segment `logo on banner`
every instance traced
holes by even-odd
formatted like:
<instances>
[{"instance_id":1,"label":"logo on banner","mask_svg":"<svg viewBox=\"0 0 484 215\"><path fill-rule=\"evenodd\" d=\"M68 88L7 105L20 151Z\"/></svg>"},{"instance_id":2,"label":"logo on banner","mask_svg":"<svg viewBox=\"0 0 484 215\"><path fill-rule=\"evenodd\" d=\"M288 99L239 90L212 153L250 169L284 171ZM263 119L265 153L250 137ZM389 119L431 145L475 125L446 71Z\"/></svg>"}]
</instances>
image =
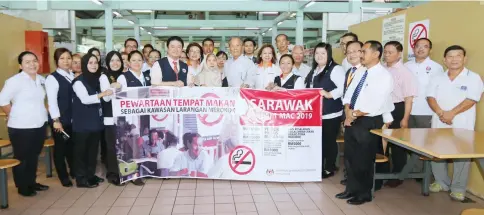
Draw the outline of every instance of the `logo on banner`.
<instances>
[{"instance_id":1,"label":"logo on banner","mask_svg":"<svg viewBox=\"0 0 484 215\"><path fill-rule=\"evenodd\" d=\"M272 169L267 169L266 172L267 175L270 176L274 175L274 170Z\"/></svg>"},{"instance_id":2,"label":"logo on banner","mask_svg":"<svg viewBox=\"0 0 484 215\"><path fill-rule=\"evenodd\" d=\"M160 122L161 122L167 119L168 118L168 114L163 114L165 115L152 115L152 118L157 121Z\"/></svg>"},{"instance_id":3,"label":"logo on banner","mask_svg":"<svg viewBox=\"0 0 484 215\"><path fill-rule=\"evenodd\" d=\"M416 24L412 29L409 36L409 40L411 48L414 48L415 46L415 41L421 38L427 38L428 36L428 30L426 26L422 24Z\"/></svg>"},{"instance_id":4,"label":"logo on banner","mask_svg":"<svg viewBox=\"0 0 484 215\"><path fill-rule=\"evenodd\" d=\"M254 169L256 160L255 161L255 156L253 150L246 146L238 146L230 152L229 157L229 165L233 172L240 175L245 175L249 173Z\"/></svg>"},{"instance_id":5,"label":"logo on banner","mask_svg":"<svg viewBox=\"0 0 484 215\"><path fill-rule=\"evenodd\" d=\"M204 125L211 126L215 125L221 122L224 116L223 114L220 114L218 118L212 121L211 122L208 118L209 114L198 114L197 116L199 119ZM213 93L207 93L200 97L203 98L220 98L220 97Z\"/></svg>"}]
</instances>

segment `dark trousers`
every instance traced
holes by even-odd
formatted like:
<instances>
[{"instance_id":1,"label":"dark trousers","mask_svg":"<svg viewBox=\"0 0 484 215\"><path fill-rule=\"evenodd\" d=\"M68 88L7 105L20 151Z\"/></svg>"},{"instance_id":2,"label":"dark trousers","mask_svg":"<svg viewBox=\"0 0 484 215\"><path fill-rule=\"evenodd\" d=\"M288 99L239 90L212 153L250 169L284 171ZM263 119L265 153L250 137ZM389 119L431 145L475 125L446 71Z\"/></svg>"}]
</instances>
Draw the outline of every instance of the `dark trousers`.
<instances>
[{"instance_id":1,"label":"dark trousers","mask_svg":"<svg viewBox=\"0 0 484 215\"><path fill-rule=\"evenodd\" d=\"M74 132L75 150L74 156L76 177L76 182L84 182L94 177L96 169L97 158L100 138L101 132L100 131L96 132Z\"/></svg>"},{"instance_id":2,"label":"dark trousers","mask_svg":"<svg viewBox=\"0 0 484 215\"><path fill-rule=\"evenodd\" d=\"M57 132L53 129L53 125L51 125L54 142L54 163L57 173L59 179L64 180L69 179L69 174L67 168L68 167L71 176L75 176L74 172L74 168L73 163L74 165L73 157L74 143L73 139L72 126L70 125L63 125L64 130L70 137L69 139L65 140L62 132ZM67 161L67 166L66 164Z\"/></svg>"},{"instance_id":3,"label":"dark trousers","mask_svg":"<svg viewBox=\"0 0 484 215\"><path fill-rule=\"evenodd\" d=\"M106 133L104 129L101 133L100 140L100 149L101 161L107 166L106 162L107 156L107 148Z\"/></svg>"},{"instance_id":4,"label":"dark trousers","mask_svg":"<svg viewBox=\"0 0 484 215\"><path fill-rule=\"evenodd\" d=\"M105 162L107 171L106 176L106 178L112 179L115 178L119 178L119 169L117 157L116 142L116 129L117 129L115 125L106 125L105 127L104 134L106 145L106 158Z\"/></svg>"},{"instance_id":5,"label":"dark trousers","mask_svg":"<svg viewBox=\"0 0 484 215\"><path fill-rule=\"evenodd\" d=\"M39 128L26 129L8 128L9 137L12 145L13 151L13 157L21 162L21 163L13 168L13 173L14 181L16 185L19 189L25 189L36 184L36 178L39 155L41 153L46 136L47 123Z\"/></svg>"},{"instance_id":6,"label":"dark trousers","mask_svg":"<svg viewBox=\"0 0 484 215\"><path fill-rule=\"evenodd\" d=\"M322 128L322 134L323 154L322 167L326 170L331 172L336 170L335 164L338 151L338 146L336 141L338 136L341 124L341 117L337 117L332 119L323 119Z\"/></svg>"},{"instance_id":7,"label":"dark trousers","mask_svg":"<svg viewBox=\"0 0 484 215\"><path fill-rule=\"evenodd\" d=\"M388 146L391 150L391 153L392 173L397 173L401 172L404 166L406 165L408 152L405 149L394 144L388 144L387 148ZM405 110L405 106L404 102L399 102L401 103L394 103L395 108L392 112L392 116L394 120L390 126L388 127L391 129L396 129L401 128L400 123L404 116ZM386 150L386 151L388 155L389 150Z\"/></svg>"},{"instance_id":8,"label":"dark trousers","mask_svg":"<svg viewBox=\"0 0 484 215\"><path fill-rule=\"evenodd\" d=\"M357 118L351 126L345 128L345 132L344 136L345 142L345 162L348 166L346 168L348 178L347 179L346 191L353 193L355 195L366 197L371 197L371 190L373 186L374 170L374 166L377 149L378 136L370 133L370 130L375 129L380 129L383 125L383 120L381 116L376 116L374 117L363 117Z\"/></svg>"}]
</instances>

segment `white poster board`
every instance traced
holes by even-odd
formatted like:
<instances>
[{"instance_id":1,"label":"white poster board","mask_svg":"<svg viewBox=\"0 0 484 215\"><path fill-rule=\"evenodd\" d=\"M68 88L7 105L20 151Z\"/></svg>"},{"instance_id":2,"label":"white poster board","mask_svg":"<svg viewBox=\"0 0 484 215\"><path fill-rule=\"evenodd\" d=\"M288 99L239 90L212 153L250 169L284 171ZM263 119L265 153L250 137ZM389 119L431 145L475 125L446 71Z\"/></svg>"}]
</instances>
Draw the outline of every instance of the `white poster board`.
<instances>
[{"instance_id":1,"label":"white poster board","mask_svg":"<svg viewBox=\"0 0 484 215\"><path fill-rule=\"evenodd\" d=\"M429 19L425 19L427 20L423 20L415 22L409 24L408 39L408 50L407 57L409 61L414 59L415 56L413 50L415 43L415 41L421 38L429 38L429 26L430 22Z\"/></svg>"},{"instance_id":2,"label":"white poster board","mask_svg":"<svg viewBox=\"0 0 484 215\"><path fill-rule=\"evenodd\" d=\"M387 42L392 41L397 41L401 43L402 44L404 44L405 34L405 20L406 16L407 15L403 14L401 15L387 18L383 20L382 33L382 45L385 45Z\"/></svg>"}]
</instances>

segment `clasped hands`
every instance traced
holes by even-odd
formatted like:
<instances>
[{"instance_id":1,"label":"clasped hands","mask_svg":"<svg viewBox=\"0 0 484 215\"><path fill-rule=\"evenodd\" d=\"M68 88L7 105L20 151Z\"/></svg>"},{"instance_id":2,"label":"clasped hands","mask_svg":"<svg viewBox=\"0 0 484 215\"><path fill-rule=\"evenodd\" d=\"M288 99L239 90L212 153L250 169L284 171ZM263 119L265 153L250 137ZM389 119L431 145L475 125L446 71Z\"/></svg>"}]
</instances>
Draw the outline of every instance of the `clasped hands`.
<instances>
[{"instance_id":1,"label":"clasped hands","mask_svg":"<svg viewBox=\"0 0 484 215\"><path fill-rule=\"evenodd\" d=\"M448 125L452 125L452 122L455 116L454 112L452 111L446 111L440 110L442 111L437 112L437 114L439 117L440 121L441 121L446 124Z\"/></svg>"}]
</instances>

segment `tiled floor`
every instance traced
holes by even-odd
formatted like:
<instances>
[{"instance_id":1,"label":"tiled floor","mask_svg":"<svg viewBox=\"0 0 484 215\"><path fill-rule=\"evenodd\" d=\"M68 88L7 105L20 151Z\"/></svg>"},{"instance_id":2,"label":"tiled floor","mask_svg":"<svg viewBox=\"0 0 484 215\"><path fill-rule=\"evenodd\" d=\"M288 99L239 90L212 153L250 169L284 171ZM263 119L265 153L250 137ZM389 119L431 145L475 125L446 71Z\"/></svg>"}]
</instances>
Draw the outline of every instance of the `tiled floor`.
<instances>
[{"instance_id":1,"label":"tiled floor","mask_svg":"<svg viewBox=\"0 0 484 215\"><path fill-rule=\"evenodd\" d=\"M131 184L121 187L111 186L105 182L99 187L93 189L63 188L56 178L45 178L45 172L40 170L38 181L51 186L51 189L29 198L22 197L17 194L10 173L9 186L9 197L10 209L0 210L0 215L20 214L29 215L80 215L84 214L93 215L149 215L191 214L220 215L301 215L438 215L459 215L462 210L468 208L484 208L484 201L473 197L478 203L462 203L452 202L446 193L431 194L428 198L420 195L419 184L411 180L407 181L400 187L395 189L387 188L377 192L374 201L360 206L347 205L343 200L335 199L334 196L345 188L339 184L340 175L319 183L272 183L237 181L192 180L188 179L178 180L172 180L149 179L144 187L138 187Z\"/></svg>"}]
</instances>

